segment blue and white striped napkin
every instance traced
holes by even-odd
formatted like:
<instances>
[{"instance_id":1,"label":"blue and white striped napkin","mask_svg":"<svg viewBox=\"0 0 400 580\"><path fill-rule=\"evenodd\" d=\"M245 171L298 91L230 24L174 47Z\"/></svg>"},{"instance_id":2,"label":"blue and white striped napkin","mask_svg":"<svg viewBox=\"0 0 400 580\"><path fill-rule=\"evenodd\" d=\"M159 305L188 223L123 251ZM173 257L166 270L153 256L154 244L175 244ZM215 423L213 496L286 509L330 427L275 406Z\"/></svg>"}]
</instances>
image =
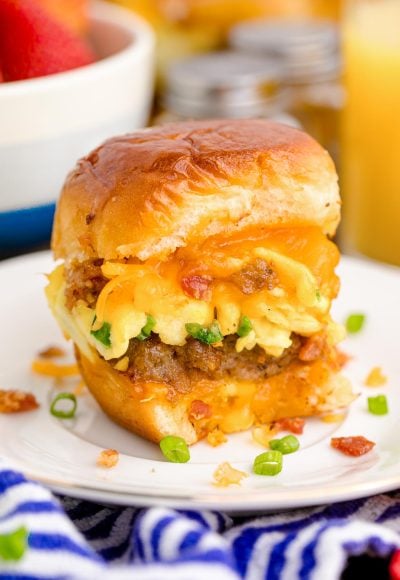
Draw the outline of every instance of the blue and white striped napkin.
<instances>
[{"instance_id":1,"label":"blue and white striped napkin","mask_svg":"<svg viewBox=\"0 0 400 580\"><path fill-rule=\"evenodd\" d=\"M374 575L349 574L349 578L386 578L390 555L400 546L400 492L320 507L267 515L255 518L233 518L217 512L176 511L162 508L140 509L104 506L66 497L56 498L45 488L28 480L22 475L2 465L0 469L0 539L21 528L28 530L28 546L22 558L18 561L0 559L0 578L26 580L49 579L164 580L236 580L242 578L276 580L312 579L337 580L349 564L354 567L356 561L363 562L365 571L381 570Z\"/></svg>"}]
</instances>

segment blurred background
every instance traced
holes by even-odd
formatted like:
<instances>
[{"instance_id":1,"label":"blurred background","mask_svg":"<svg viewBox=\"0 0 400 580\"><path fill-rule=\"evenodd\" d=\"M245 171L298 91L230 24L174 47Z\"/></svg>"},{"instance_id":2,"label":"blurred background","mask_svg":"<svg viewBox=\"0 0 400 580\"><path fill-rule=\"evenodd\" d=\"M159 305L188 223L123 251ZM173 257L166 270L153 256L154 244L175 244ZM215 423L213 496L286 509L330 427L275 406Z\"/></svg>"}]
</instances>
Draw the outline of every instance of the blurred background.
<instances>
[{"instance_id":1,"label":"blurred background","mask_svg":"<svg viewBox=\"0 0 400 580\"><path fill-rule=\"evenodd\" d=\"M343 251L400 266L400 31L400 0L115 0L107 2L80 0L0 0L0 101L0 255L4 257L48 246L54 203L66 174L76 159L112 135L144 126L179 120L216 117L233 118L249 117L274 119L306 130L330 152L338 168L345 215L337 240Z\"/></svg>"}]
</instances>

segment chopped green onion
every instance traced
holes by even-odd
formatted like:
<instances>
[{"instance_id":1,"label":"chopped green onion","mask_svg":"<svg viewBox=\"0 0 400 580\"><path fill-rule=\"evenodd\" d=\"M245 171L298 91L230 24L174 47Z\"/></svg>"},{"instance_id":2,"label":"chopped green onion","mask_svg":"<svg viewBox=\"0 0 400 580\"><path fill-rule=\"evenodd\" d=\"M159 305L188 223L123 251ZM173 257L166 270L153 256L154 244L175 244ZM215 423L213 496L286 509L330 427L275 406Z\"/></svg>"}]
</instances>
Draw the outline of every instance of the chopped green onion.
<instances>
[{"instance_id":1,"label":"chopped green onion","mask_svg":"<svg viewBox=\"0 0 400 580\"><path fill-rule=\"evenodd\" d=\"M150 335L155 326L156 322L155 318L152 316L148 314L146 324L142 327L141 332L135 337L139 340L143 341L147 339Z\"/></svg>"},{"instance_id":2,"label":"chopped green onion","mask_svg":"<svg viewBox=\"0 0 400 580\"><path fill-rule=\"evenodd\" d=\"M200 324L196 323L189 323L185 324L185 328L189 335L198 340L208 345L213 344L219 342L223 340L223 336L221 332L217 321L215 319L209 328L203 328Z\"/></svg>"},{"instance_id":3,"label":"chopped green onion","mask_svg":"<svg viewBox=\"0 0 400 580\"><path fill-rule=\"evenodd\" d=\"M243 316L240 321L240 322L239 326L237 330L237 335L238 333L239 337L244 337L248 335L253 328L252 324L250 320L247 316Z\"/></svg>"},{"instance_id":4,"label":"chopped green onion","mask_svg":"<svg viewBox=\"0 0 400 580\"><path fill-rule=\"evenodd\" d=\"M388 406L387 399L385 395L378 395L374 397L368 397L368 408L369 412L375 415L384 415L388 414Z\"/></svg>"},{"instance_id":5,"label":"chopped green onion","mask_svg":"<svg viewBox=\"0 0 400 580\"><path fill-rule=\"evenodd\" d=\"M58 418L65 419L73 418L75 414L77 407L77 403L76 396L71 393L65 392L57 395L52 402L50 408L50 413L54 416ZM60 407L59 402L59 401L63 400L68 400L72 402L72 405L69 410L63 410L56 407Z\"/></svg>"},{"instance_id":6,"label":"chopped green onion","mask_svg":"<svg viewBox=\"0 0 400 580\"><path fill-rule=\"evenodd\" d=\"M316 297L317 301L320 301L321 299L321 293L319 289L317 289L316 292Z\"/></svg>"},{"instance_id":7,"label":"chopped green onion","mask_svg":"<svg viewBox=\"0 0 400 580\"><path fill-rule=\"evenodd\" d=\"M185 324L186 331L193 337L197 339L199 336L201 332L205 331L205 329L198 323L189 323Z\"/></svg>"},{"instance_id":8,"label":"chopped green onion","mask_svg":"<svg viewBox=\"0 0 400 580\"><path fill-rule=\"evenodd\" d=\"M107 348L111 346L111 341L110 337L111 329L111 324L107 322L104 322L102 326L99 329L91 331L91 335L92 335Z\"/></svg>"},{"instance_id":9,"label":"chopped green onion","mask_svg":"<svg viewBox=\"0 0 400 580\"><path fill-rule=\"evenodd\" d=\"M283 457L281 452L276 450L272 450L263 453L257 456L254 461L253 468L253 472L258 475L263 475L272 476L276 475L280 473L282 469Z\"/></svg>"},{"instance_id":10,"label":"chopped green onion","mask_svg":"<svg viewBox=\"0 0 400 580\"><path fill-rule=\"evenodd\" d=\"M300 445L298 439L293 435L287 435L280 439L274 439L269 442L269 445L272 450L280 451L283 455L292 453L298 450Z\"/></svg>"},{"instance_id":11,"label":"chopped green onion","mask_svg":"<svg viewBox=\"0 0 400 580\"><path fill-rule=\"evenodd\" d=\"M8 534L4 534L0 535L0 559L7 561L19 561L24 555L28 546L28 531L25 527L21 527Z\"/></svg>"},{"instance_id":12,"label":"chopped green onion","mask_svg":"<svg viewBox=\"0 0 400 580\"><path fill-rule=\"evenodd\" d=\"M366 318L364 314L359 313L355 313L348 316L346 320L346 328L348 332L348 333L352 334L357 333L361 331L364 325L365 321Z\"/></svg>"},{"instance_id":13,"label":"chopped green onion","mask_svg":"<svg viewBox=\"0 0 400 580\"><path fill-rule=\"evenodd\" d=\"M170 435L163 438L160 442L160 448L163 454L170 462L179 463L184 463L188 462L190 458L190 454L189 449L184 439L180 437Z\"/></svg>"}]
</instances>

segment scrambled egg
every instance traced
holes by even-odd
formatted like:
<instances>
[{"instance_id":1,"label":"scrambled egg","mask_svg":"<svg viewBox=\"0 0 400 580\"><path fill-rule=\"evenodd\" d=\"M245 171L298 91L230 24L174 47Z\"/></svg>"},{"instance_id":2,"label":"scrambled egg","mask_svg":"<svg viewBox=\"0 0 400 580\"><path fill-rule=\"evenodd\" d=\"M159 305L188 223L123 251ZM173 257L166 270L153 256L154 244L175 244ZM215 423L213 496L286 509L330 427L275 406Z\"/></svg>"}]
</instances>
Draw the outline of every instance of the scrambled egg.
<instances>
[{"instance_id":1,"label":"scrambled egg","mask_svg":"<svg viewBox=\"0 0 400 580\"><path fill-rule=\"evenodd\" d=\"M272 356L279 356L291 343L290 334L294 332L304 336L309 336L325 328L332 343L338 342L342 337L341 329L331 321L329 314L330 300L322 294L310 269L300 262L274 251L261 247L255 247L247 260L238 260L237 268L247 264L249 259L261 258L272 264L278 276L279 286L271 290L265 289L250 295L245 295L227 281L214 281L211 301L198 300L185 295L174 277L162 277L152 266L105 262L102 267L103 275L109 279L98 298L95 311L80 300L71 312L65 307L63 266L59 266L49 277L47 296L54 314L60 322L65 333L73 339L86 356L90 357L90 344L107 360L122 357L127 350L130 339L137 336L146 323L148 314L155 318L154 331L164 343L172 345L184 345L188 334L185 327L185 323L197 323L207 328L216 317L223 336L236 333L242 316L248 316L253 328L246 336L237 339L236 348L239 353L244 349L251 349L257 344ZM109 345L103 344L92 334L106 322L110 325Z\"/></svg>"}]
</instances>

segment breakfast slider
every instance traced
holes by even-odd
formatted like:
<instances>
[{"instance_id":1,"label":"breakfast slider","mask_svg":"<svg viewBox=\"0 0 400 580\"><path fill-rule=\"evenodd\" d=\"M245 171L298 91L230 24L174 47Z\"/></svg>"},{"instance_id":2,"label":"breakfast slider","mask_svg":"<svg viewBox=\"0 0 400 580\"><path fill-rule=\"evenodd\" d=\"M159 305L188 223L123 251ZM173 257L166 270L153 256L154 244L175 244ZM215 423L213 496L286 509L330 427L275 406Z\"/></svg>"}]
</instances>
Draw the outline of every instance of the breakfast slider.
<instances>
[{"instance_id":1,"label":"breakfast slider","mask_svg":"<svg viewBox=\"0 0 400 580\"><path fill-rule=\"evenodd\" d=\"M329 237L334 234L341 214L336 172L330 156L311 137L290 127L263 120L229 120L169 124L110 139L78 163L65 182L57 208L52 240L55 258L63 261L50 275L46 292L50 306L64 333L73 340L78 364L87 386L104 411L120 425L156 443L168 435L181 436L189 445L217 430L226 434L286 418L319 415L349 404L353 397L349 383L339 373L342 362L335 345L344 337L342 327L331 321L330 306L339 291L339 281L334 271L340 253Z\"/></svg>"}]
</instances>

